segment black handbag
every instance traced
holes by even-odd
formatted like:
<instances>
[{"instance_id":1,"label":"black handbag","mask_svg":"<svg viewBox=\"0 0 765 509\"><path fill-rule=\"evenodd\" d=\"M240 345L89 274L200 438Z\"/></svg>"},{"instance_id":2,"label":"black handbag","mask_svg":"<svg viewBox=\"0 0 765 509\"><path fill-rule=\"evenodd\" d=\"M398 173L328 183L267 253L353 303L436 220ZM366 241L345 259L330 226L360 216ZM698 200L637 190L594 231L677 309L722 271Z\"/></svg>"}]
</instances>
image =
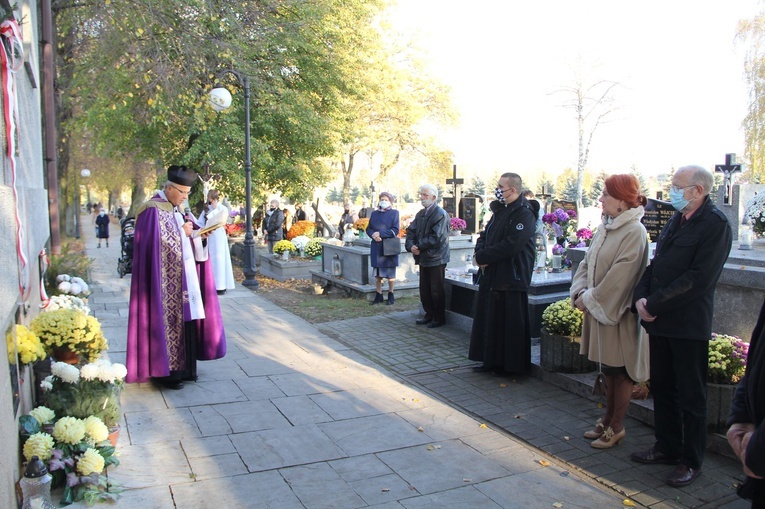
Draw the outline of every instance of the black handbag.
<instances>
[{"instance_id":1,"label":"black handbag","mask_svg":"<svg viewBox=\"0 0 765 509\"><path fill-rule=\"evenodd\" d=\"M401 240L397 237L390 238L382 238L382 256L390 256L399 255L401 251Z\"/></svg>"}]
</instances>

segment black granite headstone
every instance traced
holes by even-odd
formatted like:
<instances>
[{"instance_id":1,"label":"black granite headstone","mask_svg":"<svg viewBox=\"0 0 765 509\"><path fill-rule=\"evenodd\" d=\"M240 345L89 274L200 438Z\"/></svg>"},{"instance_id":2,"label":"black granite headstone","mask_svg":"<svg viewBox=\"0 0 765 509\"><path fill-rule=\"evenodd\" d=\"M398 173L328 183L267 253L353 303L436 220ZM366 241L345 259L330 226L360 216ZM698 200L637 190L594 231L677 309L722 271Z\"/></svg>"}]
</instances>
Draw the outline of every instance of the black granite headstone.
<instances>
[{"instance_id":1,"label":"black granite headstone","mask_svg":"<svg viewBox=\"0 0 765 509\"><path fill-rule=\"evenodd\" d=\"M670 203L649 198L645 207L645 213L642 219L642 222L646 229L650 237L652 242L655 242L664 226L676 212Z\"/></svg>"}]
</instances>

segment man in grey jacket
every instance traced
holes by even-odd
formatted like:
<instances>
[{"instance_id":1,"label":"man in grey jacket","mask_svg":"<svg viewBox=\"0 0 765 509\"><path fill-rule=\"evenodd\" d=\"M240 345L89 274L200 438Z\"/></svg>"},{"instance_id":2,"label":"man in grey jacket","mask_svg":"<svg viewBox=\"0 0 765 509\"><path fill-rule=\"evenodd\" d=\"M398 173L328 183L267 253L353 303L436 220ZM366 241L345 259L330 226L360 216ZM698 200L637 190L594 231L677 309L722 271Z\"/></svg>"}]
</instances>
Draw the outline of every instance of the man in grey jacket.
<instances>
[{"instance_id":1,"label":"man in grey jacket","mask_svg":"<svg viewBox=\"0 0 765 509\"><path fill-rule=\"evenodd\" d=\"M445 268L450 259L449 238L449 216L441 207L436 204L438 193L437 188L431 184L425 184L419 188L420 201L424 209L418 212L406 231L406 250L412 253L416 264L420 266L419 288L421 301L425 314L423 318L416 320L416 325L426 325L430 328L442 327L445 323Z\"/></svg>"}]
</instances>

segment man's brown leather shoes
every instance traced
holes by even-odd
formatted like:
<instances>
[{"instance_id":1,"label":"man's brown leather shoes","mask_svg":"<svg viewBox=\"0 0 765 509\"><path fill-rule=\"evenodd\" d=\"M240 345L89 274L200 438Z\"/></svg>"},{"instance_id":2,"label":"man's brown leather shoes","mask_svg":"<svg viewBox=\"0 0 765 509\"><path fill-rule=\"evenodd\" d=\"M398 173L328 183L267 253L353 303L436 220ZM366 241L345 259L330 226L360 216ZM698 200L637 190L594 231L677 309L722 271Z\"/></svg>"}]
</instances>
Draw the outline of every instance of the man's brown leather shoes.
<instances>
[{"instance_id":1,"label":"man's brown leather shoes","mask_svg":"<svg viewBox=\"0 0 765 509\"><path fill-rule=\"evenodd\" d=\"M654 446L652 448L646 451L634 452L630 455L632 460L640 463L649 464L660 464L677 465L679 462L679 458L667 455L659 451Z\"/></svg>"},{"instance_id":2,"label":"man's brown leather shoes","mask_svg":"<svg viewBox=\"0 0 765 509\"><path fill-rule=\"evenodd\" d=\"M669 476L666 481L667 484L674 487L683 487L691 484L701 473L700 469L694 469L680 463Z\"/></svg>"}]
</instances>

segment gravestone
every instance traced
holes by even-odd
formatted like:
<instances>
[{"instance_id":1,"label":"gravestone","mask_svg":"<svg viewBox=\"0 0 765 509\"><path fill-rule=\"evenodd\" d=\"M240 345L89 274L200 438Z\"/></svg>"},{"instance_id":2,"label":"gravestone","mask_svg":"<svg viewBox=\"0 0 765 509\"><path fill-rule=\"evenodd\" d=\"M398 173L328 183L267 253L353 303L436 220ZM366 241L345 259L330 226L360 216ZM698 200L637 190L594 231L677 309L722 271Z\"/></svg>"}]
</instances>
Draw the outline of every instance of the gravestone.
<instances>
[{"instance_id":1,"label":"gravestone","mask_svg":"<svg viewBox=\"0 0 765 509\"><path fill-rule=\"evenodd\" d=\"M731 205L731 195L732 177L734 173L738 173L742 171L742 165L737 163L735 154L730 153L725 155L725 164L715 166L715 171L724 174L724 179L722 187L723 189L723 205Z\"/></svg>"},{"instance_id":2,"label":"gravestone","mask_svg":"<svg viewBox=\"0 0 765 509\"><path fill-rule=\"evenodd\" d=\"M468 234L477 233L479 230L479 218L481 203L477 197L471 197L465 196L460 202L459 212L460 211L459 217L465 220L467 225L463 232L463 233Z\"/></svg>"},{"instance_id":3,"label":"gravestone","mask_svg":"<svg viewBox=\"0 0 765 509\"><path fill-rule=\"evenodd\" d=\"M551 202L550 212L554 212L556 210L560 208L567 212L572 210L576 214L577 218L579 217L578 210L576 202L564 200L556 200L554 198Z\"/></svg>"},{"instance_id":4,"label":"gravestone","mask_svg":"<svg viewBox=\"0 0 765 509\"><path fill-rule=\"evenodd\" d=\"M465 180L461 178L457 178L457 174L456 163L453 167L453 177L446 180L446 184L452 186L452 201L449 203L445 197L444 200L444 210L452 217L458 217L459 212L462 210L460 206L461 196L461 186Z\"/></svg>"},{"instance_id":5,"label":"gravestone","mask_svg":"<svg viewBox=\"0 0 765 509\"><path fill-rule=\"evenodd\" d=\"M725 189L722 185L718 188L714 198L716 206L725 214L728 219L732 229L733 237L734 241L738 240L738 236L739 228L743 220L746 210L747 203L756 195L765 191L765 184L738 184L731 186L729 193L729 203L725 205L724 198Z\"/></svg>"},{"instance_id":6,"label":"gravestone","mask_svg":"<svg viewBox=\"0 0 765 509\"><path fill-rule=\"evenodd\" d=\"M641 221L650 237L651 242L656 242L660 233L664 226L675 213L675 209L670 203L649 198L648 197L644 215Z\"/></svg>"}]
</instances>

